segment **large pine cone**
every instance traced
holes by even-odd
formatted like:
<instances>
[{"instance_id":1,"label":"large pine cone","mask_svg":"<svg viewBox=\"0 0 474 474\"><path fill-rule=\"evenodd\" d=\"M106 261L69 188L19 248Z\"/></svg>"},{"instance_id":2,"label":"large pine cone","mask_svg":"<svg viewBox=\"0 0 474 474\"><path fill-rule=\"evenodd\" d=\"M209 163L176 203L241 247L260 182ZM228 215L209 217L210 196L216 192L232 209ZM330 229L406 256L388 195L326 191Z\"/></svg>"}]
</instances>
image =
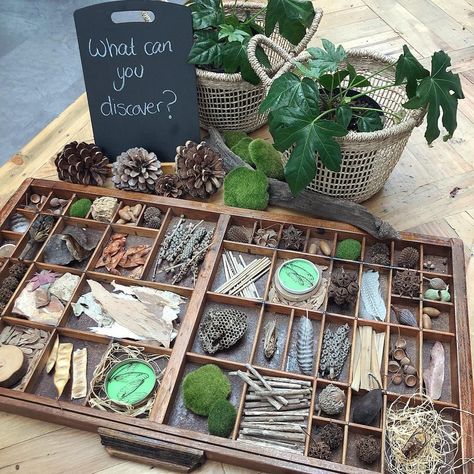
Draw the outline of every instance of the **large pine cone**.
<instances>
[{"instance_id":1,"label":"large pine cone","mask_svg":"<svg viewBox=\"0 0 474 474\"><path fill-rule=\"evenodd\" d=\"M177 147L176 164L177 174L184 184L188 193L193 197L205 199L215 193L222 185L225 174L222 162L220 155L211 148L204 142L197 144L192 141L187 141L185 145Z\"/></svg>"},{"instance_id":2,"label":"large pine cone","mask_svg":"<svg viewBox=\"0 0 474 474\"><path fill-rule=\"evenodd\" d=\"M57 170L59 179L65 181L77 184L92 185L102 186L106 177L109 173L108 167L109 161L102 151L97 145L74 141L65 146L55 159L55 163Z\"/></svg>"},{"instance_id":3,"label":"large pine cone","mask_svg":"<svg viewBox=\"0 0 474 474\"><path fill-rule=\"evenodd\" d=\"M155 190L155 186L159 176L162 174L161 163L153 152L149 152L143 148L138 148L134 147L122 153L117 157L117 161L113 165L113 182L118 189L127 190L145 193L153 193Z\"/></svg>"}]
</instances>

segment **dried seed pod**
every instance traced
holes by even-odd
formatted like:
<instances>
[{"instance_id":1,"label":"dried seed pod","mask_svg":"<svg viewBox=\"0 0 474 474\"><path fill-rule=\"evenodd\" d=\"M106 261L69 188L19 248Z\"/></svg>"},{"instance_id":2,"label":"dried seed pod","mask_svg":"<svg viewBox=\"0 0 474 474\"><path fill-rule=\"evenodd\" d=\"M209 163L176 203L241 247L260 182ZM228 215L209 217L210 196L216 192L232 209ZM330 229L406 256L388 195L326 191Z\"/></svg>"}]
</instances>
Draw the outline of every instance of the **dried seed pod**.
<instances>
[{"instance_id":1,"label":"dried seed pod","mask_svg":"<svg viewBox=\"0 0 474 474\"><path fill-rule=\"evenodd\" d=\"M308 252L311 254L317 254L318 252L318 243L314 242L309 246Z\"/></svg>"},{"instance_id":2,"label":"dried seed pod","mask_svg":"<svg viewBox=\"0 0 474 474\"><path fill-rule=\"evenodd\" d=\"M395 348L400 349L405 349L407 345L407 343L405 339L399 337L396 342L395 344Z\"/></svg>"},{"instance_id":3,"label":"dried seed pod","mask_svg":"<svg viewBox=\"0 0 474 474\"><path fill-rule=\"evenodd\" d=\"M417 249L413 247L405 247L400 253L398 260L398 266L408 268L414 268L417 266L419 259L419 253Z\"/></svg>"},{"instance_id":4,"label":"dried seed pod","mask_svg":"<svg viewBox=\"0 0 474 474\"><path fill-rule=\"evenodd\" d=\"M417 321L415 317L411 311L405 308L398 308L393 305L391 305L392 309L394 312L398 321L400 324L409 326L413 327L417 327L418 325Z\"/></svg>"},{"instance_id":5,"label":"dried seed pod","mask_svg":"<svg viewBox=\"0 0 474 474\"><path fill-rule=\"evenodd\" d=\"M365 395L361 397L358 404L354 407L353 416L353 421L356 423L366 425L371 425L376 419L380 414L382 407L383 401L383 397L381 388L377 388L369 391Z\"/></svg>"},{"instance_id":6,"label":"dried seed pod","mask_svg":"<svg viewBox=\"0 0 474 474\"><path fill-rule=\"evenodd\" d=\"M70 377L71 356L73 348L73 343L60 343L58 349L54 378L54 384L57 390L58 395L57 396L58 400L60 398L67 383Z\"/></svg>"},{"instance_id":7,"label":"dried seed pod","mask_svg":"<svg viewBox=\"0 0 474 474\"><path fill-rule=\"evenodd\" d=\"M400 374L396 374L392 376L391 383L395 385L399 385L401 384L403 380L403 376Z\"/></svg>"},{"instance_id":8,"label":"dried seed pod","mask_svg":"<svg viewBox=\"0 0 474 474\"><path fill-rule=\"evenodd\" d=\"M422 324L424 329L432 330L432 321L429 315L424 313L422 316Z\"/></svg>"},{"instance_id":9,"label":"dried seed pod","mask_svg":"<svg viewBox=\"0 0 474 474\"><path fill-rule=\"evenodd\" d=\"M440 278L432 278L428 280L430 288L437 290L446 290L448 286L445 281Z\"/></svg>"},{"instance_id":10,"label":"dried seed pod","mask_svg":"<svg viewBox=\"0 0 474 474\"><path fill-rule=\"evenodd\" d=\"M404 357L399 361L401 366L402 366L402 367L410 364L411 362L410 358L406 356Z\"/></svg>"},{"instance_id":11,"label":"dried seed pod","mask_svg":"<svg viewBox=\"0 0 474 474\"><path fill-rule=\"evenodd\" d=\"M403 370L404 374L409 375L416 375L417 373L417 372L416 368L412 365L407 365L403 367Z\"/></svg>"},{"instance_id":12,"label":"dried seed pod","mask_svg":"<svg viewBox=\"0 0 474 474\"><path fill-rule=\"evenodd\" d=\"M71 392L71 399L75 399L84 398L87 393L87 348L83 348L74 351L73 356L73 382Z\"/></svg>"},{"instance_id":13,"label":"dried seed pod","mask_svg":"<svg viewBox=\"0 0 474 474\"><path fill-rule=\"evenodd\" d=\"M395 360L391 360L388 364L388 372L391 373L395 373L399 372L400 368L401 368L399 363Z\"/></svg>"},{"instance_id":14,"label":"dried seed pod","mask_svg":"<svg viewBox=\"0 0 474 474\"><path fill-rule=\"evenodd\" d=\"M324 240L320 240L319 245L319 247L322 253L326 256L330 256L331 252L331 248L329 244Z\"/></svg>"},{"instance_id":15,"label":"dried seed pod","mask_svg":"<svg viewBox=\"0 0 474 474\"><path fill-rule=\"evenodd\" d=\"M59 338L57 335L56 338L46 364L46 372L49 373L53 368L56 362L57 358L59 343Z\"/></svg>"},{"instance_id":16,"label":"dried seed pod","mask_svg":"<svg viewBox=\"0 0 474 474\"><path fill-rule=\"evenodd\" d=\"M405 356L406 358L406 353L404 348L395 348L395 349L393 352L393 358L398 361L401 361Z\"/></svg>"},{"instance_id":17,"label":"dried seed pod","mask_svg":"<svg viewBox=\"0 0 474 474\"><path fill-rule=\"evenodd\" d=\"M418 381L418 377L416 375L408 374L409 375L405 375L404 381L405 381L406 386L411 388L417 385Z\"/></svg>"},{"instance_id":18,"label":"dried seed pod","mask_svg":"<svg viewBox=\"0 0 474 474\"><path fill-rule=\"evenodd\" d=\"M265 333L264 338L264 354L267 359L271 359L275 352L277 347L276 324L276 320L272 320L267 323L264 329Z\"/></svg>"},{"instance_id":19,"label":"dried seed pod","mask_svg":"<svg viewBox=\"0 0 474 474\"><path fill-rule=\"evenodd\" d=\"M60 206L61 205L59 199L56 197L52 197L50 201L50 206L55 208Z\"/></svg>"},{"instance_id":20,"label":"dried seed pod","mask_svg":"<svg viewBox=\"0 0 474 474\"><path fill-rule=\"evenodd\" d=\"M330 384L321 391L318 398L318 408L328 415L339 415L344 410L346 399L344 391L338 387Z\"/></svg>"},{"instance_id":21,"label":"dried seed pod","mask_svg":"<svg viewBox=\"0 0 474 474\"><path fill-rule=\"evenodd\" d=\"M423 308L422 312L426 314L432 318L435 318L439 316L440 315L440 311L437 309L433 307L423 307Z\"/></svg>"}]
</instances>

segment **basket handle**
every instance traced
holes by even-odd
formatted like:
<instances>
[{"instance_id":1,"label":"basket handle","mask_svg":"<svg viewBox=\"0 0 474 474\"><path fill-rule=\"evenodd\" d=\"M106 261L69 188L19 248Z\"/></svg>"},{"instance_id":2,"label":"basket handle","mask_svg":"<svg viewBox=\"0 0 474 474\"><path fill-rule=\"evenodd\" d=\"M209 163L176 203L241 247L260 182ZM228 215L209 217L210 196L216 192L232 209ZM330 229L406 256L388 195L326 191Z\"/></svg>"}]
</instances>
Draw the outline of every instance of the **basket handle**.
<instances>
[{"instance_id":1,"label":"basket handle","mask_svg":"<svg viewBox=\"0 0 474 474\"><path fill-rule=\"evenodd\" d=\"M250 40L247 49L249 61L252 67L261 80L264 85L270 86L274 79L291 69L293 60L304 60L306 57L305 49L316 32L323 15L323 10L316 7L313 20L305 35L295 48L289 53L277 44L271 39L266 36L261 34L253 36ZM271 69L270 73L272 78L258 60L255 53L257 47L263 44L275 52L281 57L283 61ZM302 57L298 56L303 53Z\"/></svg>"}]
</instances>

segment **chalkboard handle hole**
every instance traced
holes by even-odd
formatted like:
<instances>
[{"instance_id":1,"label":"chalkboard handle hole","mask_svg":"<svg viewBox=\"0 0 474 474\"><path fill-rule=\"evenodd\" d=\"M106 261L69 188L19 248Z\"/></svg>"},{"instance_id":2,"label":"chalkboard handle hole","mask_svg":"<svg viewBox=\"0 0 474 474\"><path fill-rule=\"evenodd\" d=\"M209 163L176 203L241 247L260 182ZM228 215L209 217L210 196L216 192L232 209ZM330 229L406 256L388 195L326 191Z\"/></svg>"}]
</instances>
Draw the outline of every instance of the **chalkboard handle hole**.
<instances>
[{"instance_id":1,"label":"chalkboard handle hole","mask_svg":"<svg viewBox=\"0 0 474 474\"><path fill-rule=\"evenodd\" d=\"M111 17L112 22L117 24L124 23L131 23L144 22L151 23L155 21L155 15L152 11L132 10L127 11L122 11L112 12Z\"/></svg>"}]
</instances>

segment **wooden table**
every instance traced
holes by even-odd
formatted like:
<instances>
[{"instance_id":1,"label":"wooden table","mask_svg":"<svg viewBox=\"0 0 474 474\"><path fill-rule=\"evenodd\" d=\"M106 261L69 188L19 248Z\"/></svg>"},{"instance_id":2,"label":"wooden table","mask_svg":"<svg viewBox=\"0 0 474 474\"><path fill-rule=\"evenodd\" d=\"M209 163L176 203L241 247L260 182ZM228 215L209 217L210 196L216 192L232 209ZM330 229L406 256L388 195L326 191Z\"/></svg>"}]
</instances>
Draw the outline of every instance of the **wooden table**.
<instances>
[{"instance_id":1,"label":"wooden table","mask_svg":"<svg viewBox=\"0 0 474 474\"><path fill-rule=\"evenodd\" d=\"M452 56L455 71L460 73L466 99L460 102L458 114L458 127L454 139L448 143L438 142L431 149L426 145L422 129L415 130L401 159L383 190L364 204L374 213L400 230L407 230L429 234L463 238L466 252L468 295L470 314L474 315L474 261L471 257L474 253L474 33L473 0L321 0L316 3L326 11L318 35L344 44L345 48L366 46L387 54L399 54L402 44L408 44L416 56L429 63L430 53L442 48ZM149 471L149 467L109 457L101 446L97 435L0 412L0 471L5 472L47 472L51 474L73 470L77 473L138 473ZM6 201L24 179L30 177L57 179L53 161L56 154L65 144L73 140L88 141L93 139L86 98L81 96L0 169L0 206ZM200 471L208 473L245 473L244 469L209 461ZM471 317L471 338L474 334L474 316ZM169 472L154 468L155 472Z\"/></svg>"}]
</instances>

